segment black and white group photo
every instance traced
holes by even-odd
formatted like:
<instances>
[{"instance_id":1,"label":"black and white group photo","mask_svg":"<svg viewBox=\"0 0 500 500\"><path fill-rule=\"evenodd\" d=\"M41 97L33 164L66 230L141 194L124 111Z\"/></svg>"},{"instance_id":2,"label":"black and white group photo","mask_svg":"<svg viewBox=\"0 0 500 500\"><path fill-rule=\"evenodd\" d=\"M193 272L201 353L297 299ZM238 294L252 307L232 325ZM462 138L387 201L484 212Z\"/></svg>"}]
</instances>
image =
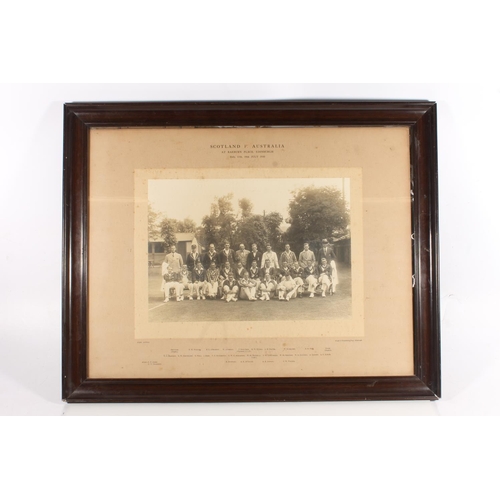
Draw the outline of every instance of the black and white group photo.
<instances>
[{"instance_id":1,"label":"black and white group photo","mask_svg":"<svg viewBox=\"0 0 500 500\"><path fill-rule=\"evenodd\" d=\"M351 278L350 178L274 178L270 179L156 179L148 181L148 266L149 322L319 320L350 317L352 308Z\"/></svg>"}]
</instances>

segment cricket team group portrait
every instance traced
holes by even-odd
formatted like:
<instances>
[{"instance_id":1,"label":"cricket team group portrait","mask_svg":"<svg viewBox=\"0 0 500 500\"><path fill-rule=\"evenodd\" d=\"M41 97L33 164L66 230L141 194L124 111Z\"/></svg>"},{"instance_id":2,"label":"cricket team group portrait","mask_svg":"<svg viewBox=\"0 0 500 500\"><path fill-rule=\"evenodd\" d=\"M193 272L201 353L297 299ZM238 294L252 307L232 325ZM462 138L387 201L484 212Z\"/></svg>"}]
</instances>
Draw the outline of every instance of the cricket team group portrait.
<instances>
[{"instance_id":1,"label":"cricket team group portrait","mask_svg":"<svg viewBox=\"0 0 500 500\"><path fill-rule=\"evenodd\" d=\"M149 322L243 320L324 319L349 316L351 312L350 231L348 179L330 179L326 182L315 182L310 179L270 179L257 183L232 181L232 192L220 196L221 181L208 182L208 189L200 190L200 183L189 185L194 181L183 181L182 188L174 182L150 181L148 262L149 266ZM209 191L205 201L201 195L190 204L176 202L179 192L193 192L192 187L199 193ZM279 308L276 303L297 304L293 306ZM247 303L259 303L250 308ZM237 199L238 209L233 207ZM263 191L264 186L272 190Z\"/></svg>"},{"instance_id":2,"label":"cricket team group portrait","mask_svg":"<svg viewBox=\"0 0 500 500\"><path fill-rule=\"evenodd\" d=\"M309 244L305 243L298 259L288 243L279 258L270 245L266 245L266 250L262 255L256 244L252 244L252 251L246 250L245 245L241 244L236 252L230 248L230 243L226 242L223 250L217 254L214 244L210 244L208 253L199 254L196 244L192 244L185 265L180 254L176 253L176 245L172 246L163 263L161 273L163 280L160 288L164 293L164 302L169 302L171 297L178 301L184 300L186 293L189 300L198 299L221 299L228 302L240 299L252 301L259 299L266 300L276 297L280 300L288 301L292 298L301 297L306 292L311 299L317 290L321 293L321 297L326 297L326 293L334 294L338 280L334 250L328 244L328 240L324 239L317 255L309 249Z\"/></svg>"}]
</instances>

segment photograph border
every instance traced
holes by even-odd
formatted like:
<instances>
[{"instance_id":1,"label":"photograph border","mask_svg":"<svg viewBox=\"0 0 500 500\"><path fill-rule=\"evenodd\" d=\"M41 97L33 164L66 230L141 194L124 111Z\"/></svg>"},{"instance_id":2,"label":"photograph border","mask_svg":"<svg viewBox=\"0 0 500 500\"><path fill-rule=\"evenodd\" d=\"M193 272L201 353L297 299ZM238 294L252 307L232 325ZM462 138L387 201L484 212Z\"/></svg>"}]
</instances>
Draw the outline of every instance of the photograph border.
<instances>
[{"instance_id":1,"label":"photograph border","mask_svg":"<svg viewBox=\"0 0 500 500\"><path fill-rule=\"evenodd\" d=\"M163 102L69 103L64 105L63 243L62 282L62 397L67 402L219 402L323 401L438 399L441 393L440 352L437 148L436 104L428 101L280 101L208 102ZM88 273L89 137L91 128L142 127L183 127L360 127L408 126L410 136L410 154L413 296L413 342L414 376L234 378L130 379L91 379L88 375Z\"/></svg>"}]
</instances>

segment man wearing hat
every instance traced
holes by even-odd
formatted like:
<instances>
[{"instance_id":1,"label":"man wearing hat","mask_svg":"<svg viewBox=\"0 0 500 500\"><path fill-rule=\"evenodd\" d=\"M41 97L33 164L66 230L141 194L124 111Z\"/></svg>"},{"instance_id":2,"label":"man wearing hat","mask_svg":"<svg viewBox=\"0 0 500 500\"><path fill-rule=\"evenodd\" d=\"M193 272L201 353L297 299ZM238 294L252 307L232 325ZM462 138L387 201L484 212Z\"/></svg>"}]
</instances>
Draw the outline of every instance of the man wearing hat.
<instances>
[{"instance_id":1,"label":"man wearing hat","mask_svg":"<svg viewBox=\"0 0 500 500\"><path fill-rule=\"evenodd\" d=\"M197 263L202 261L201 260L201 255L197 251L197 245L192 243L191 248L191 252L187 254L186 261L187 267L189 271L189 272L193 273Z\"/></svg>"},{"instance_id":2,"label":"man wearing hat","mask_svg":"<svg viewBox=\"0 0 500 500\"><path fill-rule=\"evenodd\" d=\"M335 262L336 256L334 251L332 247L328 245L327 239L322 239L322 247L318 250L317 261L321 262L324 257L327 263L331 266L331 287L332 294L335 293L336 286L338 283L338 276Z\"/></svg>"}]
</instances>

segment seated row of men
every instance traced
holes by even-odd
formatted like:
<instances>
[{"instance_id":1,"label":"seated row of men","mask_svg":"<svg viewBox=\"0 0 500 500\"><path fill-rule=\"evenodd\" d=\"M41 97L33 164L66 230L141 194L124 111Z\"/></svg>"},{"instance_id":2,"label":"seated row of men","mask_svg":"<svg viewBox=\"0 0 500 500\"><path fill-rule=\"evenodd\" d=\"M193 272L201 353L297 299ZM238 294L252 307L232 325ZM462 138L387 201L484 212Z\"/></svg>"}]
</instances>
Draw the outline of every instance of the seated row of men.
<instances>
[{"instance_id":1,"label":"seated row of men","mask_svg":"<svg viewBox=\"0 0 500 500\"><path fill-rule=\"evenodd\" d=\"M220 298L228 302L235 301L239 298L251 301L259 300L269 300L275 296L280 300L288 301L293 298L300 297L306 290L310 297L314 297L315 289L320 288L322 298L326 296L326 292L335 293L336 280L334 278L336 274L324 256L318 265L314 260L305 267L300 266L298 262L278 268L272 266L270 260L266 259L263 267L259 269L257 261L253 260L249 269L244 268L241 262L237 263L234 270L227 261L219 270L216 266L215 262L211 262L207 270L199 260L192 272L184 264L179 272L175 272L166 260L162 265L162 287L166 303L170 300L172 291L176 301L184 300L184 290L188 291L190 301L195 294L197 300L213 299Z\"/></svg>"}]
</instances>

